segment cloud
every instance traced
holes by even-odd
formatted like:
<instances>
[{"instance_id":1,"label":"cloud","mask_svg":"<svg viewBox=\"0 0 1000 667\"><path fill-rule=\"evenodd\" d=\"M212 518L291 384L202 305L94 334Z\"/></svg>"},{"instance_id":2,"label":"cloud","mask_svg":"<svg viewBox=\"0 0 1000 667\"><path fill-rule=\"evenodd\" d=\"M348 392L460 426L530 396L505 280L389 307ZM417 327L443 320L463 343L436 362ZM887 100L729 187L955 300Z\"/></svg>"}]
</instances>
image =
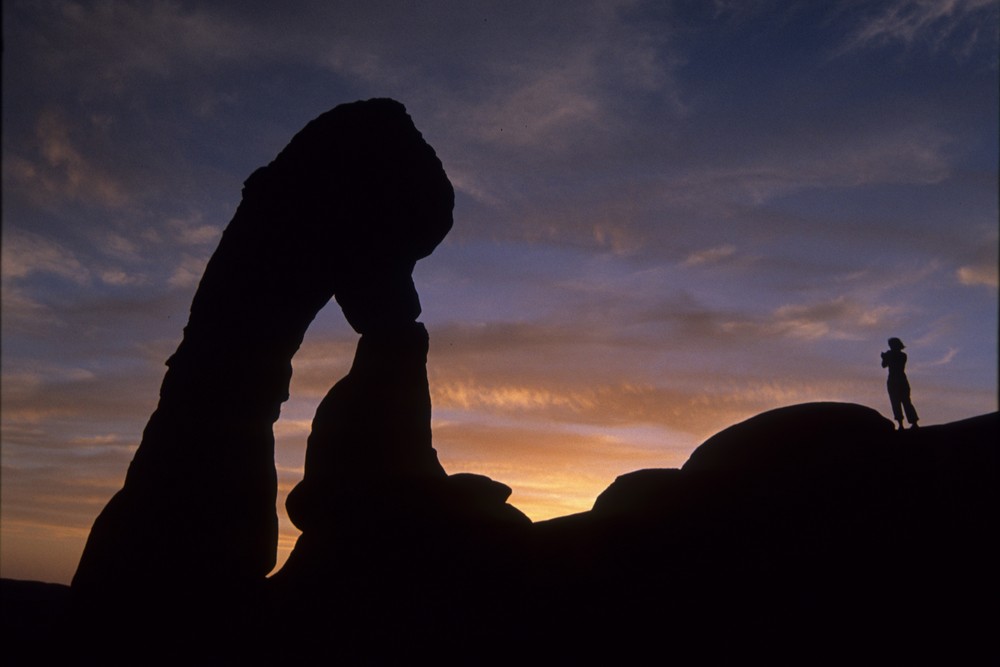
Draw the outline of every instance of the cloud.
<instances>
[{"instance_id":1,"label":"cloud","mask_svg":"<svg viewBox=\"0 0 1000 667\"><path fill-rule=\"evenodd\" d=\"M140 274L130 274L120 269L108 269L100 272L100 278L105 284L115 286L126 286L141 285L147 283L147 277Z\"/></svg>"},{"instance_id":2,"label":"cloud","mask_svg":"<svg viewBox=\"0 0 1000 667\"><path fill-rule=\"evenodd\" d=\"M998 255L1000 239L996 225L996 198L992 203L994 222L984 224L968 241L964 252L959 252L957 261L960 265L955 272L955 276L961 285L972 287L983 286L997 289L1000 282L998 275Z\"/></svg>"},{"instance_id":3,"label":"cloud","mask_svg":"<svg viewBox=\"0 0 1000 667\"><path fill-rule=\"evenodd\" d=\"M996 289L1000 280L998 276L998 234L995 225L979 237L971 248L967 256L963 258L967 261L956 270L956 276L960 284L967 286L984 286Z\"/></svg>"},{"instance_id":4,"label":"cloud","mask_svg":"<svg viewBox=\"0 0 1000 667\"><path fill-rule=\"evenodd\" d=\"M199 257L186 254L181 255L180 263L174 269L167 282L169 286L176 288L182 288L187 289L195 286L199 283L209 259L207 256Z\"/></svg>"},{"instance_id":5,"label":"cloud","mask_svg":"<svg viewBox=\"0 0 1000 667\"><path fill-rule=\"evenodd\" d=\"M98 377L85 369L48 368L40 372L12 374L4 367L2 438L3 442L2 531L4 575L69 583L93 520L110 497L120 487L141 432L141 422L130 422L135 416L151 409L129 399L139 393L122 378ZM149 392L149 398L155 398L155 390Z\"/></svg>"},{"instance_id":6,"label":"cloud","mask_svg":"<svg viewBox=\"0 0 1000 667\"><path fill-rule=\"evenodd\" d=\"M672 61L664 55L664 42L656 28L627 21L621 9L626 3L576 3L569 18L558 11L539 11L529 26L509 26L501 42L495 38L490 47L495 58L486 71L486 85L479 100L469 100L471 107L456 115L469 135L507 150L514 148L531 148L534 154L555 155L584 147L578 143L582 135L590 142L601 142L612 126L625 120L616 118L623 110L617 109L610 89L661 92L671 90ZM571 17L574 29L569 31L562 27ZM530 39L536 33L540 39Z\"/></svg>"},{"instance_id":7,"label":"cloud","mask_svg":"<svg viewBox=\"0 0 1000 667\"><path fill-rule=\"evenodd\" d=\"M875 9L867 12L848 38L845 49L866 48L900 42L905 45L924 44L936 52L949 44L952 51L959 55L966 55L981 44L995 47L996 41L997 3L993 0L893 0L889 2L874 4Z\"/></svg>"},{"instance_id":8,"label":"cloud","mask_svg":"<svg viewBox=\"0 0 1000 667\"><path fill-rule=\"evenodd\" d=\"M81 202L109 209L120 209L129 202L128 190L113 176L80 151L71 136L71 125L61 114L52 110L42 111L36 123L36 155L30 158L12 154L5 162L10 165L9 177L18 183L20 187L30 189L32 197L40 201L56 196L71 202Z\"/></svg>"},{"instance_id":9,"label":"cloud","mask_svg":"<svg viewBox=\"0 0 1000 667\"><path fill-rule=\"evenodd\" d=\"M586 71L575 71L569 66L545 72L532 73L530 79L476 109L468 119L470 132L475 132L480 140L508 146L535 147L542 143L548 149L562 149L574 130L578 132L598 122L600 109L597 99L586 91L586 85L580 80L586 78Z\"/></svg>"},{"instance_id":10,"label":"cloud","mask_svg":"<svg viewBox=\"0 0 1000 667\"><path fill-rule=\"evenodd\" d=\"M76 254L61 244L35 233L24 231L10 225L5 225L3 236L2 259L1 265L3 280L23 279L37 273L46 273L56 275L78 284L86 284L90 278L90 273L77 258Z\"/></svg>"},{"instance_id":11,"label":"cloud","mask_svg":"<svg viewBox=\"0 0 1000 667\"><path fill-rule=\"evenodd\" d=\"M62 327L66 324L54 313L50 307L40 302L21 288L12 285L11 281L4 279L0 291L0 301L2 305L2 322L4 334L14 335L32 331L52 331L54 327Z\"/></svg>"},{"instance_id":12,"label":"cloud","mask_svg":"<svg viewBox=\"0 0 1000 667\"><path fill-rule=\"evenodd\" d=\"M186 218L173 218L167 221L167 227L173 232L178 243L183 246L199 246L213 243L221 237L222 231L216 224L207 224L202 222L203 216L198 212Z\"/></svg>"},{"instance_id":13,"label":"cloud","mask_svg":"<svg viewBox=\"0 0 1000 667\"><path fill-rule=\"evenodd\" d=\"M121 478L118 474L95 475L93 469L56 459L49 465L39 465L37 460L31 461L12 452L5 440L3 477L0 530L0 546L5 577L69 583L75 570L94 519L108 499L120 486ZM117 467L128 465L125 459L117 462Z\"/></svg>"},{"instance_id":14,"label":"cloud","mask_svg":"<svg viewBox=\"0 0 1000 667\"><path fill-rule=\"evenodd\" d=\"M309 419L295 419L281 418L275 423L273 431L276 439L300 439L303 443L311 432L312 421ZM302 469L296 469L291 471L301 475Z\"/></svg>"},{"instance_id":15,"label":"cloud","mask_svg":"<svg viewBox=\"0 0 1000 667\"><path fill-rule=\"evenodd\" d=\"M945 366L951 363L953 359L957 356L960 350L954 347L949 347L941 358L924 363L922 366L926 367Z\"/></svg>"},{"instance_id":16,"label":"cloud","mask_svg":"<svg viewBox=\"0 0 1000 667\"><path fill-rule=\"evenodd\" d=\"M736 246L727 244L692 253L682 262L682 266L688 267L706 264L713 264L721 261L733 256L736 251Z\"/></svg>"},{"instance_id":17,"label":"cloud","mask_svg":"<svg viewBox=\"0 0 1000 667\"><path fill-rule=\"evenodd\" d=\"M969 286L975 286L979 285L984 286L991 287L995 289L1000 285L1000 278L998 278L998 269L996 264L990 265L964 266L959 268L956 272L957 278L962 285Z\"/></svg>"},{"instance_id":18,"label":"cloud","mask_svg":"<svg viewBox=\"0 0 1000 667\"><path fill-rule=\"evenodd\" d=\"M73 38L68 44L88 44L98 66L95 73L118 89L123 86L130 74L141 73L169 76L186 66L200 67L247 56L255 49L267 49L267 43L250 41L245 27L238 15L223 17L201 8L186 8L178 3L163 1L137 3L104 1L82 3L65 1L53 3L55 10L49 19L57 23L56 29ZM49 54L51 65L56 66L69 56L68 51L54 51Z\"/></svg>"},{"instance_id":19,"label":"cloud","mask_svg":"<svg viewBox=\"0 0 1000 667\"><path fill-rule=\"evenodd\" d=\"M514 412L560 409L576 412L593 409L596 404L593 395L583 392L557 393L541 387L519 386L488 386L472 382L455 382L436 385L434 389L434 403L446 408L475 409L483 408Z\"/></svg>"},{"instance_id":20,"label":"cloud","mask_svg":"<svg viewBox=\"0 0 1000 667\"><path fill-rule=\"evenodd\" d=\"M722 324L723 331L742 336L751 335L758 338L784 337L809 341L832 340L864 340L874 332L882 330L902 312L902 307L883 305L873 306L846 296L842 296L831 300L812 303L783 305L772 311L769 317L735 318Z\"/></svg>"},{"instance_id":21,"label":"cloud","mask_svg":"<svg viewBox=\"0 0 1000 667\"><path fill-rule=\"evenodd\" d=\"M479 472L503 481L515 489L511 502L537 520L589 509L596 497L616 476L632 470L653 467L680 467L695 447L722 428L774 407L815 400L858 400L881 395L884 389L880 382L871 383L874 395L856 382L837 377L803 380L739 377L703 373L687 378L691 385L681 388L629 385L577 388L577 393L589 393L590 401L578 402L572 418L560 413L562 399L547 396L524 409L524 401L489 400L469 406L442 405L442 392L434 391L434 443L448 472L466 471ZM489 387L475 389L478 396L489 394ZM537 421L525 411L538 410ZM441 381L435 380L431 388L441 388ZM543 378L530 378L544 385ZM811 370L822 373L822 366Z\"/></svg>"},{"instance_id":22,"label":"cloud","mask_svg":"<svg viewBox=\"0 0 1000 667\"><path fill-rule=\"evenodd\" d=\"M5 373L3 384L4 404L3 427L16 429L37 424L47 424L49 428L44 447L71 447L70 441L95 427L103 431L102 424L118 424L131 429L137 434L141 433L141 425L156 406L158 375L156 367L141 367L130 372L100 371L55 367L52 371L44 373ZM4 445L28 444L16 438L4 437ZM43 442L33 441L31 446L41 446Z\"/></svg>"},{"instance_id":23,"label":"cloud","mask_svg":"<svg viewBox=\"0 0 1000 667\"><path fill-rule=\"evenodd\" d=\"M528 325L498 328L493 335L483 330L462 341L436 331L429 373L435 414L462 415L473 421L499 416L526 424L588 424L610 428L628 424L652 424L681 433L706 434L731 419L790 402L851 393L834 387L850 370L825 360L822 348L812 344L822 340L865 340L862 333L876 331L884 313L871 316L862 306L844 301L780 309L775 320L706 313L708 324L674 326L672 332L662 332L639 345L626 327L608 336L571 325L560 334ZM783 346L782 339L801 340L809 346L783 352L790 362L777 365L764 361ZM673 316L683 323L692 316L681 312ZM747 355L763 355L759 364L752 364Z\"/></svg>"},{"instance_id":24,"label":"cloud","mask_svg":"<svg viewBox=\"0 0 1000 667\"><path fill-rule=\"evenodd\" d=\"M921 123L890 129L876 127L844 137L831 132L820 138L811 137L800 142L795 136L780 139L775 147L754 156L741 164L703 168L695 167L664 180L662 193L665 203L682 203L689 207L706 205L710 210L718 207L713 200L739 201L759 205L780 196L806 188L835 188L893 184L936 184L948 177L952 170L946 148L950 140L946 133Z\"/></svg>"},{"instance_id":25,"label":"cloud","mask_svg":"<svg viewBox=\"0 0 1000 667\"><path fill-rule=\"evenodd\" d=\"M338 330L327 330L320 332L321 323L315 323L303 344L293 357L293 373L290 391L293 397L310 399L314 404L326 394L333 385L350 370L358 340L357 335L345 324ZM312 415L311 410L307 415L311 419ZM332 307L337 308L335 302Z\"/></svg>"},{"instance_id":26,"label":"cloud","mask_svg":"<svg viewBox=\"0 0 1000 667\"><path fill-rule=\"evenodd\" d=\"M103 254L113 258L130 262L135 262L142 259L145 249L140 244L140 237L133 235L126 236L121 233L115 231L99 229L100 239L96 245Z\"/></svg>"}]
</instances>

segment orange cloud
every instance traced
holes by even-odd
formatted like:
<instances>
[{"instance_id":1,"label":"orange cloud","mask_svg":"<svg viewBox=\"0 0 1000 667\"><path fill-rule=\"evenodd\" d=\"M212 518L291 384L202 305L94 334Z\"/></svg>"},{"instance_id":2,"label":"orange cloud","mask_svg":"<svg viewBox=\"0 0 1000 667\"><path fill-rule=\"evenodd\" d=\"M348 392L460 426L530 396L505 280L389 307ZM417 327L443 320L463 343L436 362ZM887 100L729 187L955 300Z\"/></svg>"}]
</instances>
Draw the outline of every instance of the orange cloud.
<instances>
[{"instance_id":1,"label":"orange cloud","mask_svg":"<svg viewBox=\"0 0 1000 667\"><path fill-rule=\"evenodd\" d=\"M957 271L957 276L960 283L967 286L975 286L979 285L984 286L991 287L995 289L1000 285L1000 277L998 277L998 269L996 264L990 265L968 266L960 267Z\"/></svg>"}]
</instances>

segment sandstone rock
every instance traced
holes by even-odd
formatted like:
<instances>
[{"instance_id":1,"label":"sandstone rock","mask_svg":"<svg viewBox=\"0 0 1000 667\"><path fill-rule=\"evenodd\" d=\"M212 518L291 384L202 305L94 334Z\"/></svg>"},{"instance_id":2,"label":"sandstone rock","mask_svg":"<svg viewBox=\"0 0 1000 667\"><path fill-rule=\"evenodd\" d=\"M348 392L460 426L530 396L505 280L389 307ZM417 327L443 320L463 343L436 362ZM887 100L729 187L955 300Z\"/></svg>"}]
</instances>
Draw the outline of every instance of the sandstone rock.
<instances>
[{"instance_id":1,"label":"sandstone rock","mask_svg":"<svg viewBox=\"0 0 1000 667\"><path fill-rule=\"evenodd\" d=\"M604 491L596 498L592 512L599 514L621 514L652 510L654 508L674 504L682 497L681 471L676 469L645 469L621 475Z\"/></svg>"},{"instance_id":2,"label":"sandstone rock","mask_svg":"<svg viewBox=\"0 0 1000 667\"><path fill-rule=\"evenodd\" d=\"M407 534L419 534L422 541L432 534L440 546L424 541L422 549L446 549L457 533L468 534L478 524L492 529L496 523L527 527L531 521L505 502L512 489L481 475L463 473L449 477L438 461L431 439L431 403L426 371L428 336L422 324L414 323L361 337L350 373L332 388L317 409L308 443L304 479L290 492L286 505L290 519L304 532L294 552L275 581L287 581L293 578L328 579L342 576L327 558L317 558L304 552L326 549L323 543L334 542L342 555L346 544L360 543L365 554L359 561L370 563L379 558L370 548L373 533L390 540L405 539Z\"/></svg>"},{"instance_id":3,"label":"sandstone rock","mask_svg":"<svg viewBox=\"0 0 1000 667\"><path fill-rule=\"evenodd\" d=\"M727 428L709 439L695 450L682 468L686 472L704 471L737 473L741 475L769 475L791 472L802 474L809 468L829 465L838 460L845 460L858 453L871 454L870 443L881 440L893 428L892 423L873 409L858 405L845 403L819 402L790 406L769 411Z\"/></svg>"},{"instance_id":4,"label":"sandstone rock","mask_svg":"<svg viewBox=\"0 0 1000 667\"><path fill-rule=\"evenodd\" d=\"M196 293L181 345L169 360L158 407L149 420L125 482L95 522L72 585L79 598L133 599L151 595L184 595L186 591L240 587L263 578L275 563L277 532L273 424L288 393L292 358L315 314L336 294L352 327L377 336L380 330L414 322L421 309L410 275L415 262L430 253L452 226L453 190L432 148L425 142L400 103L379 99L338 106L309 123L269 165L254 172L245 183L242 201L210 261Z\"/></svg>"},{"instance_id":5,"label":"sandstone rock","mask_svg":"<svg viewBox=\"0 0 1000 667\"><path fill-rule=\"evenodd\" d=\"M286 506L291 520L303 531L328 528L339 521L351 520L344 514L371 511L402 487L415 487L426 479L445 479L446 473L439 463L431 441L431 404L426 372L428 337L422 324L412 323L406 326L361 337L350 373L332 388L317 409L307 447L304 478L290 493Z\"/></svg>"},{"instance_id":6,"label":"sandstone rock","mask_svg":"<svg viewBox=\"0 0 1000 667\"><path fill-rule=\"evenodd\" d=\"M772 410L722 431L699 447L680 470L646 470L620 476L599 498L591 512L533 524L533 539L546 547L529 590L542 589L559 611L545 615L547 636L588 637L586 647L567 648L559 656L585 659L606 650L615 653L627 645L641 658L660 651L681 662L720 664L757 655L774 664L797 664L805 654L818 661L844 662L859 654L921 663L931 655L949 661L959 652L968 660L980 653L996 656L994 618L980 603L1000 595L1000 581L994 563L1000 560L1000 544L994 539L1000 501L1000 415L995 413L960 422L899 433L873 409L851 404L815 403Z\"/></svg>"},{"instance_id":7,"label":"sandstone rock","mask_svg":"<svg viewBox=\"0 0 1000 667\"><path fill-rule=\"evenodd\" d=\"M276 624L297 631L307 654L346 659L342 645L330 642L324 628L335 627L363 645L390 651L394 662L415 650L433 650L435 626L461 634L495 627L483 615L507 613L523 561L530 520L506 502L512 489L484 476L465 473L447 477L431 444L431 405L426 373L428 335L421 324L409 324L362 335L350 373L333 387L318 407L308 445L304 478L290 493L286 504L290 518L303 532L284 567L268 581L283 615Z\"/></svg>"}]
</instances>

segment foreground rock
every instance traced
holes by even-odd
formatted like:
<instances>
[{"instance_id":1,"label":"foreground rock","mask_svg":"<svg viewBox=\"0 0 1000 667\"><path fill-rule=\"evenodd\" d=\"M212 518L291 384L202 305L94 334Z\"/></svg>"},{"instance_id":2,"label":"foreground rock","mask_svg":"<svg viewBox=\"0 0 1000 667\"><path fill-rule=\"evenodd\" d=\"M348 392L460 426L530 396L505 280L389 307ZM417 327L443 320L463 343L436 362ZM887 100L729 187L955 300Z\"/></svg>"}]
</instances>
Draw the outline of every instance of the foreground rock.
<instances>
[{"instance_id":1,"label":"foreground rock","mask_svg":"<svg viewBox=\"0 0 1000 667\"><path fill-rule=\"evenodd\" d=\"M645 470L623 475L599 496L592 511L521 527L468 512L465 524L453 517L466 506L457 499L410 487L372 490L385 501L377 510L342 506L341 519L310 549L306 530L285 570L272 578L279 613L273 626L296 636L301 655L382 662L428 655L447 663L499 664L516 660L569 662L671 660L710 664L756 657L774 664L843 663L862 653L877 661L958 660L998 656L992 641L995 614L984 605L1000 593L995 535L1000 513L1000 417L996 414L900 434L877 412L856 404L816 403L777 409L727 429L700 446L681 469ZM329 628L341 628L347 644L329 640Z\"/></svg>"},{"instance_id":2,"label":"foreground rock","mask_svg":"<svg viewBox=\"0 0 1000 667\"><path fill-rule=\"evenodd\" d=\"M727 429L705 443L682 469L646 470L623 475L601 494L591 511L523 527L508 517L483 518L483 508L501 508L505 487L476 476L444 477L465 491L419 494L413 489L388 489L381 510L343 504L337 510L347 529L311 530L316 549L295 550L299 560L269 582L269 597L215 646L222 662L241 657L343 658L359 665L429 657L442 664L481 664L649 660L709 664L760 659L772 664L845 664L859 660L891 663L992 664L1000 657L996 644L1000 507L1000 416L996 413L959 422L899 433L867 407L837 404L807 404L769 412ZM37 665L71 647L70 656L106 655L128 638L62 642L80 622L42 627L11 621L20 617L51 624L66 611L65 598L43 585L11 589L4 581L5 628L18 628L7 650L24 649L15 639L33 638L29 649ZM163 646L189 650L199 628L187 628L186 634L157 635Z\"/></svg>"},{"instance_id":3,"label":"foreground rock","mask_svg":"<svg viewBox=\"0 0 1000 667\"><path fill-rule=\"evenodd\" d=\"M866 661L978 660L999 655L991 639L998 616L983 603L1000 595L1000 548L995 538L1000 519L1000 418L996 413L957 423L899 432L875 411L857 405L820 403L787 407L765 413L723 431L699 447L680 470L645 470L621 476L598 498L591 513L535 524L536 537L558 556L548 563L544 579L558 581L565 629L623 639L651 649L669 635L673 654L693 656L711 662L754 654L785 664L844 662L864 653ZM587 558L566 573L567 546ZM613 618L596 610L616 610Z\"/></svg>"},{"instance_id":4,"label":"foreground rock","mask_svg":"<svg viewBox=\"0 0 1000 667\"><path fill-rule=\"evenodd\" d=\"M410 276L415 262L430 253L452 226L453 191L438 159L416 129L402 105L391 100L373 100L340 106L310 122L268 166L255 171L245 183L242 202L208 265L193 301L183 340L169 361L157 408L149 420L123 486L96 519L72 586L79 600L131 602L245 595L275 566L277 534L273 425L288 394L292 358L317 311L336 295L353 327L364 334L412 322L421 310Z\"/></svg>"}]
</instances>

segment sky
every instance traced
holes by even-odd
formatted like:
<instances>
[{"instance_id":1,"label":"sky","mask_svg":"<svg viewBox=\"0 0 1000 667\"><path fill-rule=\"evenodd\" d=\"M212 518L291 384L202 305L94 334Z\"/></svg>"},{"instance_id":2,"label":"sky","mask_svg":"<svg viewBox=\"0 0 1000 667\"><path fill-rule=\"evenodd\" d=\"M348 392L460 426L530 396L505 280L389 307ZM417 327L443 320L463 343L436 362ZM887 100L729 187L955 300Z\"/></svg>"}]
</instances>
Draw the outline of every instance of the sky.
<instances>
[{"instance_id":1,"label":"sky","mask_svg":"<svg viewBox=\"0 0 1000 667\"><path fill-rule=\"evenodd\" d=\"M680 467L697 445L724 428L771 408L811 401L845 401L869 406L891 417L879 355L891 335L905 341L914 402L925 426L997 410L998 252L998 0L831 0L823 2L699 0L240 2L3 1L2 123L2 484L0 488L0 575L66 583L71 579L92 521L120 485L157 399L165 361L178 344L201 272L238 204L243 180L269 162L308 121L340 103L381 96L400 100L441 160L456 190L453 231L414 271L429 334L434 444L447 471L486 474L514 489L510 501L536 521L586 510L617 475L647 467ZM298 535L284 513L284 496L302 478L305 441L318 400L349 369L357 339L334 303L319 313L295 359L291 395L275 427L281 562Z\"/></svg>"}]
</instances>

